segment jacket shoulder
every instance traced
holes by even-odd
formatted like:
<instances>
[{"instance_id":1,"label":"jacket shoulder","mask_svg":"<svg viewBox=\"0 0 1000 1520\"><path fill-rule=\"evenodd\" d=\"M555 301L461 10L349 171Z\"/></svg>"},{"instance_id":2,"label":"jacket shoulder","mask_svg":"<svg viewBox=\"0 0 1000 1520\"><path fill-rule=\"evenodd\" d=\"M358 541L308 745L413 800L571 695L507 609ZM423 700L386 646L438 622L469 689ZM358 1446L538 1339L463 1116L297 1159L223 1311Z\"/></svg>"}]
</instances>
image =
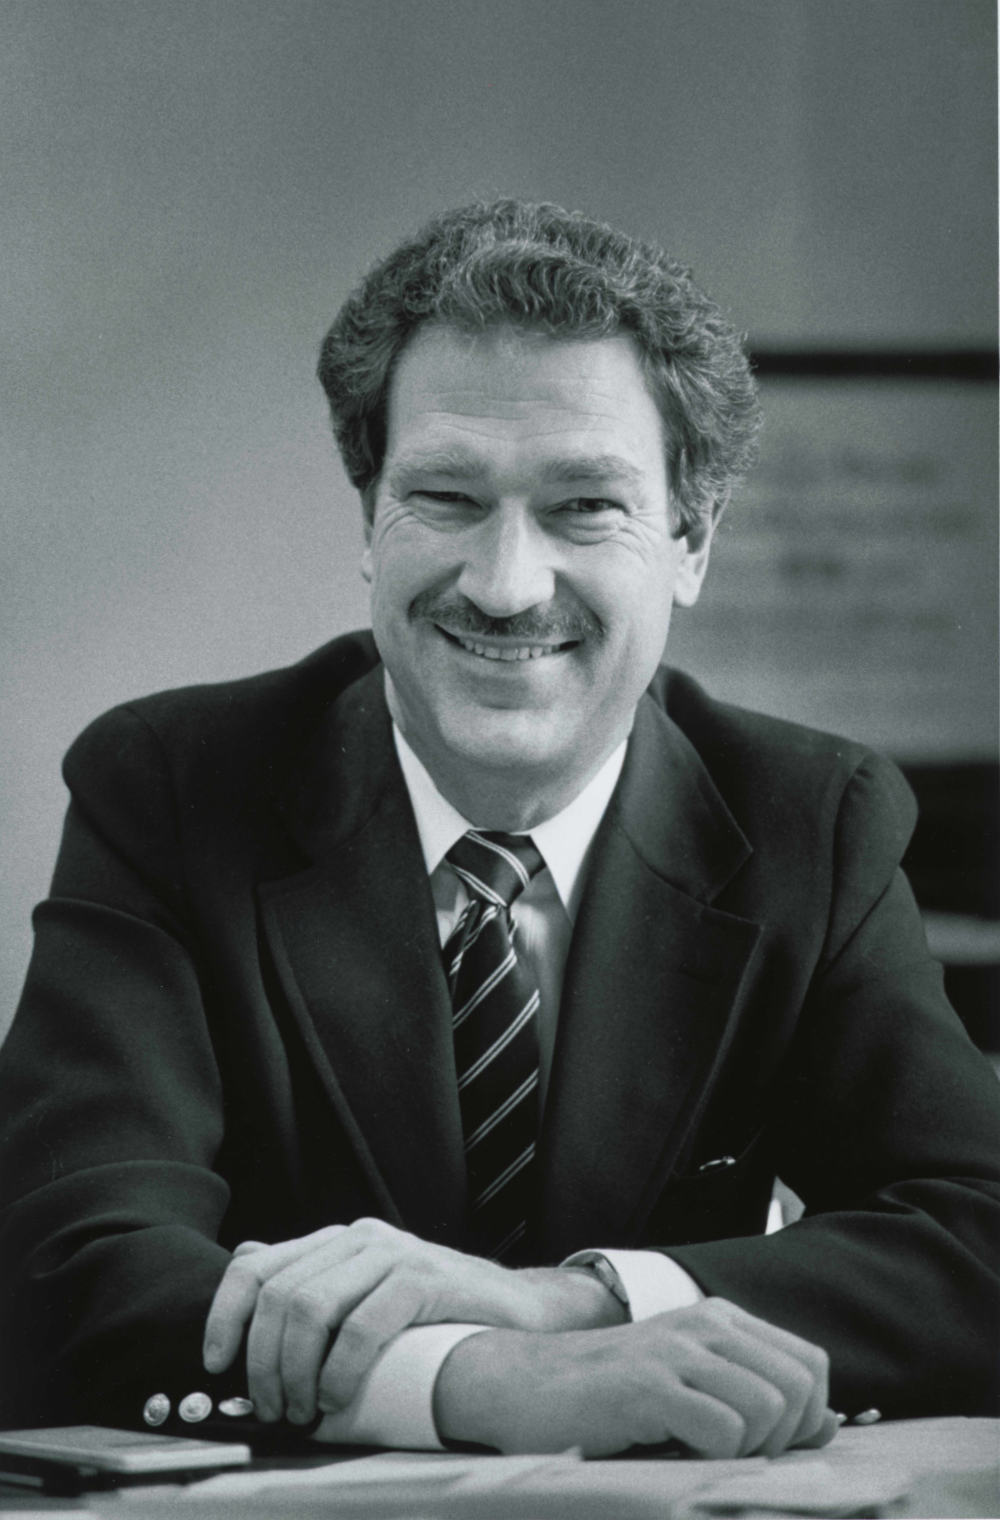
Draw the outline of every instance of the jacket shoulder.
<instances>
[{"instance_id":1,"label":"jacket shoulder","mask_svg":"<svg viewBox=\"0 0 1000 1520\"><path fill-rule=\"evenodd\" d=\"M716 700L685 672L663 669L649 691L695 749L724 800L754 844L798 833L806 840L818 826L849 827L852 818L861 819L877 851L901 858L916 821L916 803L907 782L892 761L858 741Z\"/></svg>"},{"instance_id":2,"label":"jacket shoulder","mask_svg":"<svg viewBox=\"0 0 1000 1520\"><path fill-rule=\"evenodd\" d=\"M290 666L234 680L169 689L122 703L94 719L71 745L64 762L64 774L69 787L90 772L136 762L140 753L155 749L165 752L174 764L197 763L203 759L216 766L229 760L270 767L342 692L374 667L378 658L370 633L358 632L339 637Z\"/></svg>"}]
</instances>

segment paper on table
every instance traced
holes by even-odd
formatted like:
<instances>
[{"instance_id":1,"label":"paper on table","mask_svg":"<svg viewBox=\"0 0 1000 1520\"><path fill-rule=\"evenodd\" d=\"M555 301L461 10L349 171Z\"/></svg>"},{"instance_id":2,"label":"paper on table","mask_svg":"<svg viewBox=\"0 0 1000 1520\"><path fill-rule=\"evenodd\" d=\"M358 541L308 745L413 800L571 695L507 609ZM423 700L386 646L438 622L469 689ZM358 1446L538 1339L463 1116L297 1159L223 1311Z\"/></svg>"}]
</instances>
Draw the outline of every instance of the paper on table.
<instances>
[{"instance_id":1,"label":"paper on table","mask_svg":"<svg viewBox=\"0 0 1000 1520\"><path fill-rule=\"evenodd\" d=\"M219 1475L170 1494L145 1492L134 1495L134 1520L176 1520L179 1506L201 1520L271 1520L284 1515L300 1520L327 1520L332 1511L341 1520L609 1520L676 1520L690 1515L690 1504L696 1492L723 1475L765 1466L762 1457L726 1462L656 1460L583 1462L575 1451L554 1455L513 1457L391 1452L304 1469L274 1469L263 1472ZM121 1492L107 1510L95 1507L108 1520L132 1520L132 1497Z\"/></svg>"},{"instance_id":2,"label":"paper on table","mask_svg":"<svg viewBox=\"0 0 1000 1520\"><path fill-rule=\"evenodd\" d=\"M679 1520L690 1515L693 1498L705 1485L725 1475L764 1467L762 1457L726 1462L653 1460L584 1462L571 1452L552 1456L506 1457L389 1453L311 1468L233 1475L239 1482L205 1480L172 1495L146 1492L135 1496L134 1520L177 1520L178 1505L200 1520L271 1520L284 1515L300 1520L326 1520L333 1511L339 1520L609 1520ZM105 1520L133 1520L129 1497L119 1493Z\"/></svg>"},{"instance_id":3,"label":"paper on table","mask_svg":"<svg viewBox=\"0 0 1000 1520\"><path fill-rule=\"evenodd\" d=\"M264 1492L303 1488L342 1489L391 1484L423 1496L433 1490L445 1491L500 1487L546 1472L558 1473L582 1461L578 1449L562 1453L521 1456L464 1456L460 1454L389 1451L367 1457L299 1469L278 1469L222 1474L188 1485L183 1496L187 1499L242 1498Z\"/></svg>"},{"instance_id":4,"label":"paper on table","mask_svg":"<svg viewBox=\"0 0 1000 1520\"><path fill-rule=\"evenodd\" d=\"M1000 1515L994 1506L998 1421L957 1418L889 1423L842 1431L824 1452L790 1452L777 1459L578 1461L575 1456L514 1458L426 1453L387 1453L307 1469L248 1475L272 1485L242 1496L198 1497L215 1479L198 1484L187 1499L175 1488L90 1496L87 1510L108 1520L177 1520L179 1505L197 1520L331 1520L438 1520L632 1520L708 1520L708 1516L834 1516L857 1513ZM332 1468L338 1473L334 1484L323 1480ZM469 1487L451 1478L467 1474Z\"/></svg>"},{"instance_id":5,"label":"paper on table","mask_svg":"<svg viewBox=\"0 0 1000 1520\"><path fill-rule=\"evenodd\" d=\"M203 1520L273 1520L284 1513L300 1520L322 1520L333 1506L341 1520L496 1520L645 1520L698 1520L698 1516L764 1516L835 1517L878 1513L911 1490L912 1469L897 1461L843 1465L808 1453L793 1453L777 1461L755 1458L713 1462L652 1460L582 1462L576 1450L560 1454L512 1457L442 1453L392 1452L311 1467L220 1474L163 1497L162 1520L175 1517L180 1504ZM161 1520L156 1494L137 1495L143 1520ZM128 1498L120 1494L113 1513L120 1520L128 1520Z\"/></svg>"},{"instance_id":6,"label":"paper on table","mask_svg":"<svg viewBox=\"0 0 1000 1520\"><path fill-rule=\"evenodd\" d=\"M756 1473L737 1473L710 1484L695 1497L693 1508L715 1515L787 1513L803 1517L841 1517L874 1512L907 1495L912 1483L912 1472L899 1466L884 1464L845 1468L819 1458L786 1463L771 1463Z\"/></svg>"}]
</instances>

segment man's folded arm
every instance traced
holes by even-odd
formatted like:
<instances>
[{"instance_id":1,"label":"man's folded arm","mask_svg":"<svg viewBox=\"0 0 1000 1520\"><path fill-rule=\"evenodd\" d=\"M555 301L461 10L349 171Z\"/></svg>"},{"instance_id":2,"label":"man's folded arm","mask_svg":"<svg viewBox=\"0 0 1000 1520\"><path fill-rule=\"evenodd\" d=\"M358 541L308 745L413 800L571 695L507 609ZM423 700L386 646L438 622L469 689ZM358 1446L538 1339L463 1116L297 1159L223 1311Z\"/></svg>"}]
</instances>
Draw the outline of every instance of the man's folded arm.
<instances>
[{"instance_id":1,"label":"man's folded arm","mask_svg":"<svg viewBox=\"0 0 1000 1520\"><path fill-rule=\"evenodd\" d=\"M432 1412L439 1373L453 1348L468 1336L492 1328L485 1325L444 1324L420 1326L402 1332L378 1357L349 1407L325 1416L316 1432L316 1439L331 1443L363 1443L434 1449L443 1445ZM564 1266L583 1265L600 1255L614 1268L628 1299L630 1319L645 1319L663 1311L693 1305L704 1296L688 1274L668 1257L658 1252L608 1249L604 1251L581 1251L568 1258Z\"/></svg>"},{"instance_id":2,"label":"man's folded arm","mask_svg":"<svg viewBox=\"0 0 1000 1520\"><path fill-rule=\"evenodd\" d=\"M825 945L768 1118L768 1141L777 1172L805 1202L805 1217L775 1234L678 1242L665 1248L709 1296L721 1295L829 1350L834 1403L848 1413L874 1405L898 1417L942 1412L989 1413L999 1405L1000 1302L996 1246L1000 1230L1000 1105L994 1073L969 1039L943 993L941 967L931 960L912 892L897 864L912 827L912 803L895 768L873 756L848 783L839 809L835 845L835 887Z\"/></svg>"}]
</instances>

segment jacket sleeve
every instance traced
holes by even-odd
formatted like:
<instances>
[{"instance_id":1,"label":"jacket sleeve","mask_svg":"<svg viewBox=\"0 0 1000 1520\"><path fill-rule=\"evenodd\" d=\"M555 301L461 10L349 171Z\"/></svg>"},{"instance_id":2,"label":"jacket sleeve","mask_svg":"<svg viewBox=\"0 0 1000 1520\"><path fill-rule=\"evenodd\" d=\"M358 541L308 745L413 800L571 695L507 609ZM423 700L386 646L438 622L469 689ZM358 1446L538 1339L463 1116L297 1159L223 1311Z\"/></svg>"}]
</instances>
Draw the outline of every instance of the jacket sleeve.
<instances>
[{"instance_id":1,"label":"jacket sleeve","mask_svg":"<svg viewBox=\"0 0 1000 1520\"><path fill-rule=\"evenodd\" d=\"M154 1375L172 1396L189 1392L208 1304L229 1257L216 1242L228 1200L227 1185L213 1167L224 1129L221 1084L200 998L196 938L184 915L184 884L170 780L157 740L139 715L121 708L92 725L73 746L64 764L71 800L50 896L35 912L36 943L21 1004L0 1059L0 1172L4 1202L0 1240L5 1377L0 1382L10 1399L0 1423L80 1421L136 1423Z\"/></svg>"},{"instance_id":2,"label":"jacket sleeve","mask_svg":"<svg viewBox=\"0 0 1000 1520\"><path fill-rule=\"evenodd\" d=\"M788 1056L774 1091L767 1127L778 1173L806 1202L804 1218L776 1234L670 1247L670 1253L703 1288L826 1347L831 1357L832 1398L848 1414L873 1405L888 1415L995 1412L999 1395L1000 1090L988 1063L976 1052L943 994L940 967L930 959L916 905L898 864L912 825L913 803L896 769L873 756L854 773L840 801L830 865L834 884L824 945Z\"/></svg>"}]
</instances>

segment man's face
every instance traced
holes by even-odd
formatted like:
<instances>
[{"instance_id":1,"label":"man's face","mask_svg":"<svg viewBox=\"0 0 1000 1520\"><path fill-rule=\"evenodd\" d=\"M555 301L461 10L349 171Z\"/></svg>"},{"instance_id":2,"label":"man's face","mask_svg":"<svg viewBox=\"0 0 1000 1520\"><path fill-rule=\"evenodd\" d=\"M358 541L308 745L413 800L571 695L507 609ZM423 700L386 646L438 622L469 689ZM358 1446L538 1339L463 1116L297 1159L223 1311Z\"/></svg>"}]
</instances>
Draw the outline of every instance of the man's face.
<instances>
[{"instance_id":1,"label":"man's face","mask_svg":"<svg viewBox=\"0 0 1000 1520\"><path fill-rule=\"evenodd\" d=\"M385 460L376 491L363 568L372 585L372 629L388 674L388 702L398 725L445 795L468 802L478 778L503 772L529 795L573 797L629 731L636 704L662 658L673 602L694 602L704 573L711 527L678 539L667 486L663 425L627 336L575 341L506 327L471 336L440 325L421 328L400 358L390 389Z\"/></svg>"}]
</instances>

